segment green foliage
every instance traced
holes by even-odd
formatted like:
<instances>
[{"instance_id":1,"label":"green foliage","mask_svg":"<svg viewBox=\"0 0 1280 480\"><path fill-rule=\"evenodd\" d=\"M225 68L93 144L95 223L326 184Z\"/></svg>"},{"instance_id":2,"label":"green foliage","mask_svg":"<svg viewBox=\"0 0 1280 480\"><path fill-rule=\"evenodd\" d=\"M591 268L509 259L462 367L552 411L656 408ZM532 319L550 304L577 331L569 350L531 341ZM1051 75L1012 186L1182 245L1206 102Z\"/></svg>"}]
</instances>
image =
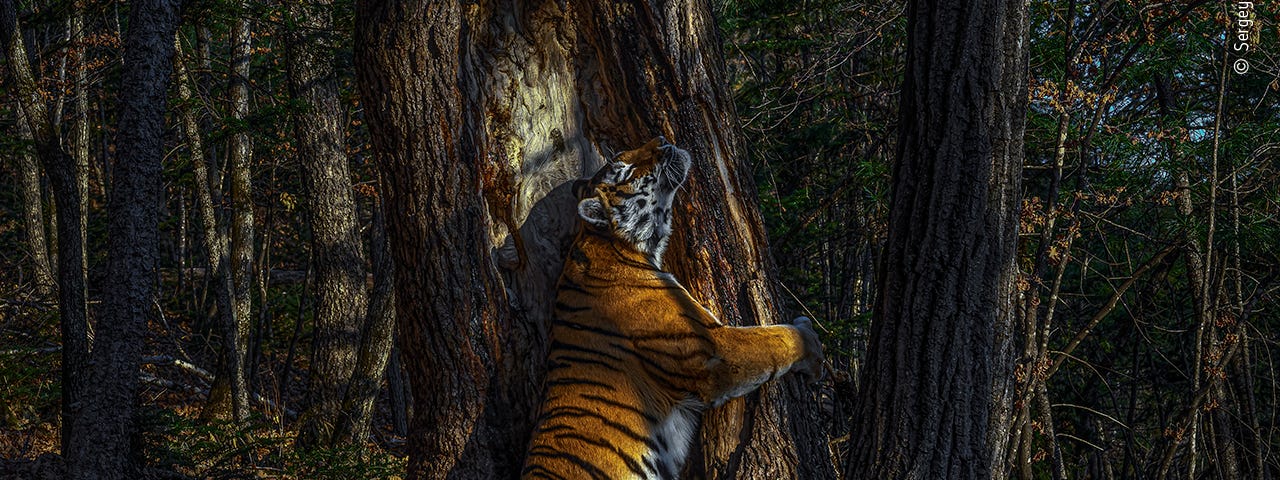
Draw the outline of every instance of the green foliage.
<instances>
[{"instance_id":1,"label":"green foliage","mask_svg":"<svg viewBox=\"0 0 1280 480\"><path fill-rule=\"evenodd\" d=\"M730 80L747 136L752 141L748 149L760 195L762 213L771 238L771 247L785 287L783 299L794 313L814 316L826 330L851 334L831 334L827 345L837 351L854 351L844 340L858 336L866 324L869 300L870 259L878 248L883 213L887 208L887 187L896 109L892 97L900 67L904 20L895 4L889 2L856 4L830 0L799 3L752 1L725 2L719 6L726 43ZM853 294L854 285L867 285Z\"/></svg>"}]
</instances>

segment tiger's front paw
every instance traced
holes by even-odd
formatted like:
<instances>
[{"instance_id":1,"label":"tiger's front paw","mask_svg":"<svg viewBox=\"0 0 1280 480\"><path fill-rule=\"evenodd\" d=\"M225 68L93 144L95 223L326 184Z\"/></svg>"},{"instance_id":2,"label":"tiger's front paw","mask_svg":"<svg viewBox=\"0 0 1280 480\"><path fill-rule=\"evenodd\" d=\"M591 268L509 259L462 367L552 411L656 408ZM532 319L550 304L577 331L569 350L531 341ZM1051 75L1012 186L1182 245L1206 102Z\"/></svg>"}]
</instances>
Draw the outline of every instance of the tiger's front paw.
<instances>
[{"instance_id":1,"label":"tiger's front paw","mask_svg":"<svg viewBox=\"0 0 1280 480\"><path fill-rule=\"evenodd\" d=\"M800 373L812 382L816 382L822 379L824 371L823 365L824 361L823 347L818 335L814 329L810 318L802 316L794 319L791 324L800 332L803 342L803 357L793 366L792 370Z\"/></svg>"}]
</instances>

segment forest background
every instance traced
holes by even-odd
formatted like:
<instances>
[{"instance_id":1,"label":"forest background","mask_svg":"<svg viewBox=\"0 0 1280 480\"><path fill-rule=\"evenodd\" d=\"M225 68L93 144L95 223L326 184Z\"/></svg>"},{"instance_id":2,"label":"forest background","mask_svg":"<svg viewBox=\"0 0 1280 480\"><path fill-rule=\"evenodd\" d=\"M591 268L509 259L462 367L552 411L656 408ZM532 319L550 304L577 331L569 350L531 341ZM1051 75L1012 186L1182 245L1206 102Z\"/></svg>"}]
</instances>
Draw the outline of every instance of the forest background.
<instances>
[{"instance_id":1,"label":"forest background","mask_svg":"<svg viewBox=\"0 0 1280 480\"><path fill-rule=\"evenodd\" d=\"M480 187L484 201L457 207L485 224L470 252L453 252L454 270L490 272L444 284L506 289L507 306L476 305L502 332L501 348L475 343L455 347L499 352L479 364L430 373L427 360L399 351L394 318L393 253L381 207L388 183L372 159L374 144L358 89L373 82L356 65L381 38L359 36L358 7L350 2L195 1L157 14L122 1L0 1L5 61L0 106L0 471L15 478L61 478L70 400L95 389L89 366L91 346L114 339L96 335L120 278L109 253L122 234L111 229L119 125L130 118L119 93L131 80L125 51L131 18L167 18L176 30L163 121L158 260L142 331L138 436L129 451L153 478L235 478L252 475L304 478L387 478L410 470L411 425L441 422L416 414L412 384L486 384L487 395L536 399L517 378L537 378L544 295L554 284L557 249L569 222L553 211L561 182L587 173L599 158L664 132L695 153L695 184L725 167L727 178L682 191L685 237L669 253L676 274L731 322L770 322L805 314L820 324L830 366L825 382L813 389L789 382L709 415L690 474L712 478L769 478L770 470L804 478L842 478L855 454L859 388L889 228L890 188L897 147L907 32L906 5L889 1L568 2L479 2L459 6L460 65L460 101L448 105L478 133L456 148L482 151L455 172L405 171L405 178ZM994 476L1001 478L1280 478L1277 359L1280 277L1280 10L1270 3L1032 0L1027 11L1027 95L1016 267L1017 312L1012 317L1014 398ZM787 444L778 460L741 460L731 452ZM523 452L521 440L493 433L491 451ZM510 378L474 380L504 361ZM501 471L520 459L516 452L478 471ZM589 91L573 79L622 79Z\"/></svg>"}]
</instances>

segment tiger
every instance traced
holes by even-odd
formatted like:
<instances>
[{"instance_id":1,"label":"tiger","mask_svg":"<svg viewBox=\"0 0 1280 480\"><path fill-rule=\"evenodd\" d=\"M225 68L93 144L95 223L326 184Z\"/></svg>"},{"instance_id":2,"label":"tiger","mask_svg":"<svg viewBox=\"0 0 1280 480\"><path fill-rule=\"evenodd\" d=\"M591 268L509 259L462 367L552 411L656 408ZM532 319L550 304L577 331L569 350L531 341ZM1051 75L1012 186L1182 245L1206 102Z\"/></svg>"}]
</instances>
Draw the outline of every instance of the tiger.
<instances>
[{"instance_id":1,"label":"tiger","mask_svg":"<svg viewBox=\"0 0 1280 480\"><path fill-rule=\"evenodd\" d=\"M674 195L686 180L691 163L690 154L659 137L638 148L618 154L589 179L576 183L580 229L566 256L554 306L544 392L521 475L522 479L676 479L684 463L702 411L753 391L762 384L794 370L817 379L823 360L822 346L810 320L801 316L788 325L741 327L724 325L669 273L660 268L670 235Z\"/></svg>"}]
</instances>

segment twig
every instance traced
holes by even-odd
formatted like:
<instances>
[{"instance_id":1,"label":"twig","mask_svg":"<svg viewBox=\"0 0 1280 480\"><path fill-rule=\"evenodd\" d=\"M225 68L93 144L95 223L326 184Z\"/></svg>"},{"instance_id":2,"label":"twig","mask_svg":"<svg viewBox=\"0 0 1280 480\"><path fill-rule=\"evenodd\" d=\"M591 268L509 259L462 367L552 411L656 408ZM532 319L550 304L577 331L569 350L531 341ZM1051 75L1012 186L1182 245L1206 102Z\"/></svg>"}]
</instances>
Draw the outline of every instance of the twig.
<instances>
[{"instance_id":1,"label":"twig","mask_svg":"<svg viewBox=\"0 0 1280 480\"><path fill-rule=\"evenodd\" d=\"M1067 357L1088 335L1114 308L1120 299L1135 282L1139 278L1156 265L1167 255L1176 250L1176 245L1172 245L1163 249L1141 266L1124 282L1117 288L1109 300L1077 334L1055 359L1053 363L1044 376L1046 379L1050 377L1056 372Z\"/></svg>"}]
</instances>

